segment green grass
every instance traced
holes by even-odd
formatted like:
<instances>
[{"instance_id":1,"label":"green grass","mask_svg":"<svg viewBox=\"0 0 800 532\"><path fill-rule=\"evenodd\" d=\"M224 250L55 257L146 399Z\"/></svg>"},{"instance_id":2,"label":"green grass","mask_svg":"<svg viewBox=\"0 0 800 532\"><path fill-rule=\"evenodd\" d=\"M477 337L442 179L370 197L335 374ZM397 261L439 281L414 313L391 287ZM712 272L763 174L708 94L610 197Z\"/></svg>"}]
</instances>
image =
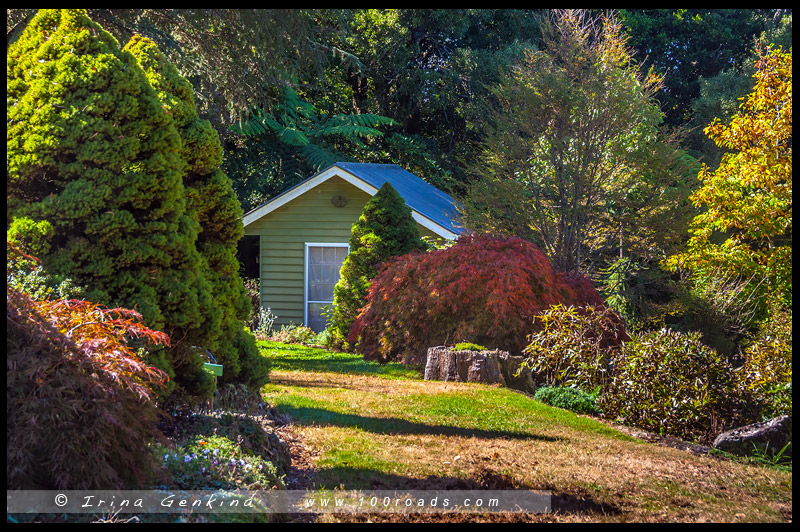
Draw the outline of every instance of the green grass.
<instances>
[{"instance_id":1,"label":"green grass","mask_svg":"<svg viewBox=\"0 0 800 532\"><path fill-rule=\"evenodd\" d=\"M527 395L502 387L473 383L453 383L423 380L419 369L363 361L358 355L302 346L263 342L259 344L272 362L271 382L261 390L266 401L291 418L294 432L316 455L314 488L327 489L507 489L511 485L557 492L558 520L689 521L780 521L791 514L791 471L732 462L645 443L608 426L597 419L544 404ZM499 479L506 483L500 488L487 487Z\"/></svg>"},{"instance_id":2,"label":"green grass","mask_svg":"<svg viewBox=\"0 0 800 532\"><path fill-rule=\"evenodd\" d=\"M275 342L262 341L258 343L260 350L265 351L271 362L273 369L288 371L321 372L328 372L357 375L374 375L391 379L422 379L422 374L419 368L410 368L398 363L392 363L382 364L364 361L360 355L349 353L341 353L328 351L324 349L300 345L286 344Z\"/></svg>"}]
</instances>

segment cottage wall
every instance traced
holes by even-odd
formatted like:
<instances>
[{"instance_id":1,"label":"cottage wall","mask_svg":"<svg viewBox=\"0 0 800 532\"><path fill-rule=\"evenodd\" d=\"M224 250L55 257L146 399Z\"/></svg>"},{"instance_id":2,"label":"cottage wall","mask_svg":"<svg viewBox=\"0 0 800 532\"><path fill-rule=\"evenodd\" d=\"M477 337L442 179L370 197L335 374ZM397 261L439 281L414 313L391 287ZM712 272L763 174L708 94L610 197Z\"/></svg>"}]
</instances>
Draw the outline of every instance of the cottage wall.
<instances>
[{"instance_id":1,"label":"cottage wall","mask_svg":"<svg viewBox=\"0 0 800 532\"><path fill-rule=\"evenodd\" d=\"M277 327L291 323L304 324L305 243L348 243L352 225L357 220L370 196L339 177L332 177L245 227L245 235L258 235L260 239L261 303L264 308L270 308L278 317L275 323ZM346 205L337 208L330 200L336 196L346 199ZM437 238L435 234L418 224L422 237Z\"/></svg>"}]
</instances>

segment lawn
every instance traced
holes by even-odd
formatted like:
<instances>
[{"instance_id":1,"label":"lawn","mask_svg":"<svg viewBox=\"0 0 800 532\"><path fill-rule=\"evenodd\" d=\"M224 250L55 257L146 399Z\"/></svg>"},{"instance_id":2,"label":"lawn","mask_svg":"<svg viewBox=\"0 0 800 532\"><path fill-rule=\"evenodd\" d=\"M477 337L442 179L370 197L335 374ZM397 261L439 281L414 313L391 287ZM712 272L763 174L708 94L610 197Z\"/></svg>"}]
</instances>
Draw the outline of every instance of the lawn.
<instances>
[{"instance_id":1,"label":"lawn","mask_svg":"<svg viewBox=\"0 0 800 532\"><path fill-rule=\"evenodd\" d=\"M271 382L262 389L264 399L293 420L291 430L315 455L313 487L359 489L500 489L521 488L553 491L553 514L515 516L533 521L672 521L693 522L716 521L785 521L791 518L792 492L791 468L762 467L650 444L615 430L599 420L544 405L523 394L505 388L479 384L424 381L419 371L396 364L381 365L363 361L358 356L299 346L263 342L259 344L273 362Z\"/></svg>"}]
</instances>

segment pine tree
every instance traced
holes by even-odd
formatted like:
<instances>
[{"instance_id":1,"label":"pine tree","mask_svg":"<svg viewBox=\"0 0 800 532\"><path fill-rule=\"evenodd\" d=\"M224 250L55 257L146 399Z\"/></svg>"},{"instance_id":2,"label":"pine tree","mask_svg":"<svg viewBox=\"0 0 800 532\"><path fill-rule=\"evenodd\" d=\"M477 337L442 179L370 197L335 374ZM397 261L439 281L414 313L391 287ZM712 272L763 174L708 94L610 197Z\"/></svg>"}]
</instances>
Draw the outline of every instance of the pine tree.
<instances>
[{"instance_id":1,"label":"pine tree","mask_svg":"<svg viewBox=\"0 0 800 532\"><path fill-rule=\"evenodd\" d=\"M224 367L222 382L244 382L257 388L264 384L268 377L267 360L259 353L254 340L250 342L239 336L252 334L244 330L244 321L249 319L251 306L238 272L239 266L235 245L244 233L241 218L243 213L230 180L220 168L223 150L217 133L209 121L200 119L195 104L192 86L167 59L152 40L135 35L124 49L134 55L173 121L182 139L181 155L185 165L184 183L187 200L187 214L200 225L197 246L201 256L203 273L212 285L214 304L203 309L205 327L212 331L214 338L205 346ZM238 352L237 345L245 349Z\"/></svg>"},{"instance_id":2,"label":"pine tree","mask_svg":"<svg viewBox=\"0 0 800 532\"><path fill-rule=\"evenodd\" d=\"M209 284L202 274L202 259L195 246L199 224L186 214L181 137L133 55L122 51L117 41L89 18L84 10L40 10L17 41L9 47L7 57L7 147L8 195L7 228L34 227L43 220L49 223L47 253L40 257L48 270L57 275L65 275L84 288L83 296L90 301L138 310L148 327L168 333L172 341L169 350L151 353L151 361L170 374L188 396L206 396L213 390L213 380L202 370L202 360L192 347L210 341L201 309L214 305ZM26 235L8 235L24 241ZM33 224L19 222L29 218Z\"/></svg>"},{"instance_id":3,"label":"pine tree","mask_svg":"<svg viewBox=\"0 0 800 532\"><path fill-rule=\"evenodd\" d=\"M349 241L350 251L342 266L340 279L334 288L334 305L329 322L331 332L334 338L334 343L343 346L352 324L358 314L360 308L364 306L371 281L376 276L378 266L392 257L406 254L416 250L425 250L429 247L420 236L417 224L412 217L411 210L400 195L390 183L386 182L366 204L357 222L353 224Z\"/></svg>"}]
</instances>

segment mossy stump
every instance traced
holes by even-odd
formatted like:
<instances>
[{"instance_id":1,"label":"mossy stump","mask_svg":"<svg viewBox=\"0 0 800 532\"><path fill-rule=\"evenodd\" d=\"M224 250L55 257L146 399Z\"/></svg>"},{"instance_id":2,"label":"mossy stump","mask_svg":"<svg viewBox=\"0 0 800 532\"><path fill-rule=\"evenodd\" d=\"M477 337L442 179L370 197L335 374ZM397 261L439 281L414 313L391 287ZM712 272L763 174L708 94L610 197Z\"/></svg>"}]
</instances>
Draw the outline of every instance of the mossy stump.
<instances>
[{"instance_id":1,"label":"mossy stump","mask_svg":"<svg viewBox=\"0 0 800 532\"><path fill-rule=\"evenodd\" d=\"M438 380L456 382L478 382L499 385L533 394L537 386L535 376L528 367L523 366L524 356L511 356L508 352L497 350L471 351L458 351L446 346L437 346L428 349L424 378L428 380Z\"/></svg>"}]
</instances>

